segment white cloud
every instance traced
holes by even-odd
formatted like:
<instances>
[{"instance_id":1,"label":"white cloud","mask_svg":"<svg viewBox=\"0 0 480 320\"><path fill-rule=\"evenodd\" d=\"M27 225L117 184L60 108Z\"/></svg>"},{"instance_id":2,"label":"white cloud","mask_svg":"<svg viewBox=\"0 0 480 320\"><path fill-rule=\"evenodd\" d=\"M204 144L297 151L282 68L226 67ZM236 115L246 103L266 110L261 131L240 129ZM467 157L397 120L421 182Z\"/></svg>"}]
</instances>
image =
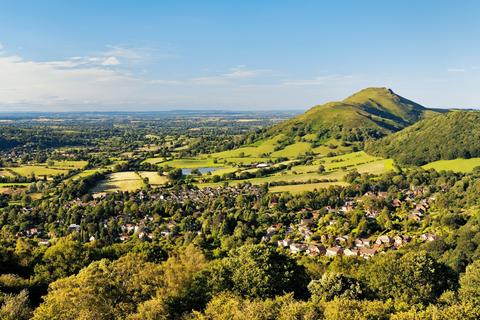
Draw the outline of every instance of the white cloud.
<instances>
[{"instance_id":1,"label":"white cloud","mask_svg":"<svg viewBox=\"0 0 480 320\"><path fill-rule=\"evenodd\" d=\"M102 62L101 65L106 66L112 66L119 65L120 63L120 62L116 57L110 56L112 57L109 57Z\"/></svg>"}]
</instances>

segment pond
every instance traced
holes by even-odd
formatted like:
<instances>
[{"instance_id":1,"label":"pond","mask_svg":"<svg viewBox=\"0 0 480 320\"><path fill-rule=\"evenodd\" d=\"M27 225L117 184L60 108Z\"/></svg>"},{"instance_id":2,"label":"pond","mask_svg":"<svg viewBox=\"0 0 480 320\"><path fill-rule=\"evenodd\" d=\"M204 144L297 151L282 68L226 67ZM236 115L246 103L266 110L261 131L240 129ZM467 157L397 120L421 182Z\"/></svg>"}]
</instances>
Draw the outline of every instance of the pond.
<instances>
[{"instance_id":1,"label":"pond","mask_svg":"<svg viewBox=\"0 0 480 320\"><path fill-rule=\"evenodd\" d=\"M206 173L216 171L214 170L222 169L218 167L204 167L202 168L197 168L202 175ZM182 173L183 175L187 175L191 174L191 173L194 168L182 168Z\"/></svg>"}]
</instances>

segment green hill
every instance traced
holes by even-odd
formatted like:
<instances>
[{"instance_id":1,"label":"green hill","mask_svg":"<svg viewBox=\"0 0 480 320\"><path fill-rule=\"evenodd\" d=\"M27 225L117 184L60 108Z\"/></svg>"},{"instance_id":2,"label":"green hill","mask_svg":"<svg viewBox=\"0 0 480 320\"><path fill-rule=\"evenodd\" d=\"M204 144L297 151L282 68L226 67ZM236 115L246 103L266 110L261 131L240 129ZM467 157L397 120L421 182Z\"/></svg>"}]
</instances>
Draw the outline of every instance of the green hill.
<instances>
[{"instance_id":1,"label":"green hill","mask_svg":"<svg viewBox=\"0 0 480 320\"><path fill-rule=\"evenodd\" d=\"M396 159L400 164L422 165L439 160L446 160L460 158L480 157L480 112L474 111L453 111L451 112L423 120L411 126L377 141L374 141L367 144L366 151L374 155Z\"/></svg>"},{"instance_id":2,"label":"green hill","mask_svg":"<svg viewBox=\"0 0 480 320\"><path fill-rule=\"evenodd\" d=\"M339 102L332 102L314 107L302 114L279 124L267 131L269 135L275 135L281 133L291 136L293 134L299 135L311 133L326 132L336 132L348 130L362 130L367 131L373 136L380 136L398 131L418 121L437 113L414 102L404 98L396 94L391 90L386 88L368 88L358 92L344 100Z\"/></svg>"}]
</instances>

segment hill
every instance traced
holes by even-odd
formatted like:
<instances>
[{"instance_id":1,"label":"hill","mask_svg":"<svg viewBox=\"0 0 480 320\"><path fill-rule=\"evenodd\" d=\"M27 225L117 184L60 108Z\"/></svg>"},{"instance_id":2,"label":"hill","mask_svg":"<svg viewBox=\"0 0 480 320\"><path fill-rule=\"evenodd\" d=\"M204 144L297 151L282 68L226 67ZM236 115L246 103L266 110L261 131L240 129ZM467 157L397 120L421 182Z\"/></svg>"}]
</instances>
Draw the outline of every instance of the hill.
<instances>
[{"instance_id":1,"label":"hill","mask_svg":"<svg viewBox=\"0 0 480 320\"><path fill-rule=\"evenodd\" d=\"M326 133L352 131L358 130L365 131L368 135L376 137L398 131L420 120L428 117L437 113L403 97L399 96L390 89L384 88L367 88L360 91L340 102L332 102L314 107L302 114L279 124L267 131L270 136L282 133L291 136L292 134L299 135L311 133L326 132Z\"/></svg>"},{"instance_id":2,"label":"hill","mask_svg":"<svg viewBox=\"0 0 480 320\"><path fill-rule=\"evenodd\" d=\"M472 111L453 111L451 112L423 120L411 126L377 141L368 143L366 147L366 152L379 156L396 159L400 164L421 165L439 160L446 160L460 158L480 157L480 112Z\"/></svg>"}]
</instances>

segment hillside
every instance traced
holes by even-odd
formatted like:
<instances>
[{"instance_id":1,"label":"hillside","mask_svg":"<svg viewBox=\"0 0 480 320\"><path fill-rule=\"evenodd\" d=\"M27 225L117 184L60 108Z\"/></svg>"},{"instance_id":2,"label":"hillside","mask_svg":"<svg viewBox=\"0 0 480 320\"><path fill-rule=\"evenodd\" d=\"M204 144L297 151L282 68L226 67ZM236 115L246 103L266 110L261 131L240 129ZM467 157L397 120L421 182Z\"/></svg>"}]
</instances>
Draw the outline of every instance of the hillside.
<instances>
[{"instance_id":1,"label":"hillside","mask_svg":"<svg viewBox=\"0 0 480 320\"><path fill-rule=\"evenodd\" d=\"M374 155L396 159L400 164L420 165L439 160L446 160L460 158L480 157L480 112L470 111L452 111L452 112L423 120L403 130L379 140L367 144L366 151Z\"/></svg>"},{"instance_id":2,"label":"hillside","mask_svg":"<svg viewBox=\"0 0 480 320\"><path fill-rule=\"evenodd\" d=\"M282 133L290 135L299 133L316 133L322 130L332 131L334 132L340 129L358 129L370 131L374 136L387 134L398 131L418 121L437 113L414 102L400 96L395 93L390 89L384 88L368 88L360 91L340 102L332 102L317 106L310 109L303 114L281 123L271 128L268 132L271 135Z\"/></svg>"}]
</instances>

